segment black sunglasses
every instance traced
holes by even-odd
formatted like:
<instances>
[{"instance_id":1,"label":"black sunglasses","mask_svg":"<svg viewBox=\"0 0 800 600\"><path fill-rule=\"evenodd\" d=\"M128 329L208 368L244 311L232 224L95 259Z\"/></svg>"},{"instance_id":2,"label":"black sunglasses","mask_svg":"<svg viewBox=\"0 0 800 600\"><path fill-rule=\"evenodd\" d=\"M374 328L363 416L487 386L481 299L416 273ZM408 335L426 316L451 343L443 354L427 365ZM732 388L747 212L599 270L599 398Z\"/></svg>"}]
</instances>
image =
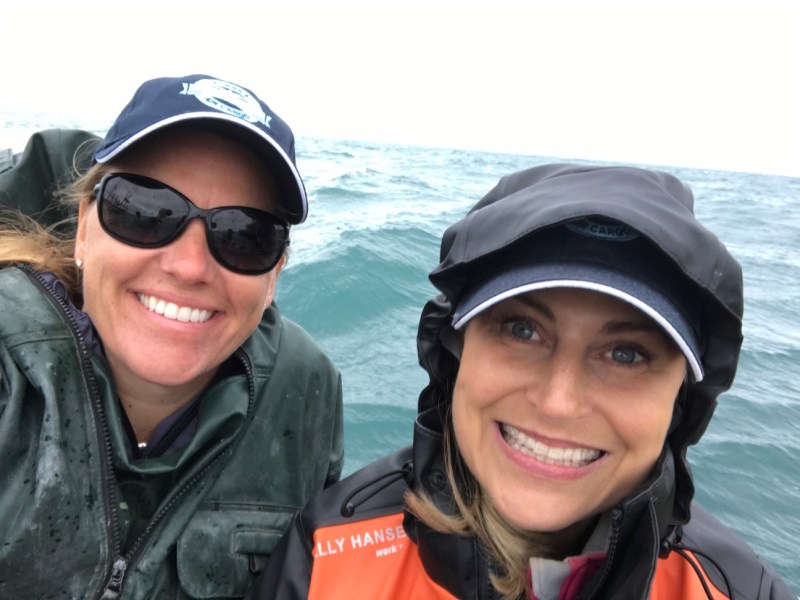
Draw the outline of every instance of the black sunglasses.
<instances>
[{"instance_id":1,"label":"black sunglasses","mask_svg":"<svg viewBox=\"0 0 800 600\"><path fill-rule=\"evenodd\" d=\"M104 230L118 241L141 248L158 248L169 244L179 236L191 219L200 218L205 222L207 243L211 253L222 266L236 273L252 275L267 273L277 264L289 243L289 228L286 223L268 212L250 207L234 206L216 208L209 210L200 209L184 195L163 183L145 176L123 173L112 173L104 176L94 189L94 196L97 200L99 221Z\"/></svg>"}]
</instances>

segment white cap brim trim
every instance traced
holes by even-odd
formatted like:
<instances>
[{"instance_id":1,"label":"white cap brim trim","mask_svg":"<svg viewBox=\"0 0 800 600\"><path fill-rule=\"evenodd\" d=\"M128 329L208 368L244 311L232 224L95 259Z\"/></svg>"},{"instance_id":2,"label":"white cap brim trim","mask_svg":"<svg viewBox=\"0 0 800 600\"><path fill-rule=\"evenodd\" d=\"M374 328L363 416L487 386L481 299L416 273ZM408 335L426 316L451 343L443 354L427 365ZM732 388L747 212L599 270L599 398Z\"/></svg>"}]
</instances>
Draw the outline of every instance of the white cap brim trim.
<instances>
[{"instance_id":1,"label":"white cap brim trim","mask_svg":"<svg viewBox=\"0 0 800 600\"><path fill-rule=\"evenodd\" d=\"M302 214L297 222L301 223L306 219L308 210L308 202L305 188L299 173L294 164L277 142L263 132L257 127L246 122L241 119L224 113L207 111L199 111L176 115L159 121L141 130L115 146L105 153L97 153L96 158L97 162L103 164L111 160L123 151L150 134L164 127L193 119L210 119L220 121L226 121L238 127L245 128L251 131L271 146L285 164L294 179L294 183L300 196Z\"/></svg>"},{"instance_id":2,"label":"white cap brim trim","mask_svg":"<svg viewBox=\"0 0 800 600\"><path fill-rule=\"evenodd\" d=\"M687 360L695 382L703 381L704 373L700 359L696 356L683 336L655 309L641 300L619 289L606 285L594 282L571 279L562 279L530 283L511 288L483 301L453 322L453 328L459 330L474 317L492 306L512 297L538 290L557 288L573 288L589 290L605 294L619 299L631 305L640 310L655 321L669 336L676 343Z\"/></svg>"}]
</instances>

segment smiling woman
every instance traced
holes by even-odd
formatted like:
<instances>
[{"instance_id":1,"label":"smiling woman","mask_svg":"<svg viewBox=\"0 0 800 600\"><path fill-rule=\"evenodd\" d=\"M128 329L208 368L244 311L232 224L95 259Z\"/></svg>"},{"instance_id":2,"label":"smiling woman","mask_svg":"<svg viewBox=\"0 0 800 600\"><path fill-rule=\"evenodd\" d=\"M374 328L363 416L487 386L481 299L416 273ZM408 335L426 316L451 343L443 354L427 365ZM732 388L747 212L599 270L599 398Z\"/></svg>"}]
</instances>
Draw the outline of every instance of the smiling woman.
<instances>
[{"instance_id":1,"label":"smiling woman","mask_svg":"<svg viewBox=\"0 0 800 600\"><path fill-rule=\"evenodd\" d=\"M47 229L31 217L7 213L0 233L0 455L0 539L0 598L241 598L295 512L315 492L338 479L343 461L341 384L337 369L302 329L282 316L273 300L292 226L302 223L308 214L305 188L295 165L293 134L287 125L249 90L203 74L146 81L102 140L94 140L91 164L64 195L77 220ZM20 208L30 208L27 188L48 188L50 181L30 182L31 164L60 150L57 145L37 154L34 140L17 166L2 175L3 189ZM59 143L59 132L39 139Z\"/></svg>"},{"instance_id":2,"label":"smiling woman","mask_svg":"<svg viewBox=\"0 0 800 600\"><path fill-rule=\"evenodd\" d=\"M673 412L673 404L686 377L686 361L674 343L650 319L629 304L598 292L556 287L506 299L475 317L466 328L458 376L453 393L453 431L462 458L496 509L511 525L527 531L554 532L578 525L589 528L593 523L588 518L612 508L647 476L659 456Z\"/></svg>"},{"instance_id":3,"label":"smiling woman","mask_svg":"<svg viewBox=\"0 0 800 600\"><path fill-rule=\"evenodd\" d=\"M129 419L140 443L148 441L158 423L206 389L221 364L250 336L273 299L276 281L283 263L280 258L259 273L243 274L229 263L271 250L273 243L268 237L252 248L225 251L219 236L234 234L244 238L251 221L231 221L225 230L184 213L174 234L155 241L159 225L136 228L124 219L126 214L141 217L153 188L164 190L179 189L198 206L218 212L235 210L238 217L248 210L270 224L280 212L279 191L272 175L261 167L256 154L233 139L194 125L180 124L152 134L114 161L112 180L105 176L96 196L85 197L80 206L75 251L83 266L83 311L89 314L101 340ZM164 222L169 211L177 217L185 203L173 206L177 193L154 196L160 205L156 219ZM112 194L124 195L127 208L110 219L106 207ZM147 174L148 188L132 186L118 192L119 181L139 181ZM180 313L209 315L209 319L195 321L177 318ZM285 236L289 230L280 220L281 228L268 233ZM150 236L147 245L132 238L146 233ZM159 348L158 352L140 352L143 347ZM224 263L216 257L221 252L229 258ZM236 208L221 208L236 203Z\"/></svg>"},{"instance_id":4,"label":"smiling woman","mask_svg":"<svg viewBox=\"0 0 800 600\"><path fill-rule=\"evenodd\" d=\"M670 174L634 168L581 165L546 165L507 175L467 215L443 233L439 264L429 277L442 294L425 304L418 329L418 354L431 381L420 395L413 445L368 466L320 494L295 519L249 599L488 599L571 600L586 599L719 600L724 598L794 600L783 582L735 535L693 501L694 487L685 452L704 433L719 395L732 384L738 361L743 306L741 269L722 243L694 218L692 191ZM365 532L402 525L404 535L377 547L352 544Z\"/></svg>"}]
</instances>

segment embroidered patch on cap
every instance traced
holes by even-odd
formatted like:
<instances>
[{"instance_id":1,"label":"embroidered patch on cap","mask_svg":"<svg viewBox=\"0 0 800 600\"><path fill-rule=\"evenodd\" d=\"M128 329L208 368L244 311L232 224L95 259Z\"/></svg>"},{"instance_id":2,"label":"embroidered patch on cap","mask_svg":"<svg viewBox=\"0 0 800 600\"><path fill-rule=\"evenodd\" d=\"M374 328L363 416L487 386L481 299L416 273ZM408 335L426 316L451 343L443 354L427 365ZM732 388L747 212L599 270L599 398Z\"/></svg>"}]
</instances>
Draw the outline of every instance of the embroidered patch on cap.
<instances>
[{"instance_id":1,"label":"embroidered patch on cap","mask_svg":"<svg viewBox=\"0 0 800 600\"><path fill-rule=\"evenodd\" d=\"M216 110L223 112L252 123L259 123L269 128L272 117L265 114L256 98L251 95L248 91L233 83L215 79L203 79L190 83L183 82L183 88L180 95L193 95L204 104Z\"/></svg>"}]
</instances>

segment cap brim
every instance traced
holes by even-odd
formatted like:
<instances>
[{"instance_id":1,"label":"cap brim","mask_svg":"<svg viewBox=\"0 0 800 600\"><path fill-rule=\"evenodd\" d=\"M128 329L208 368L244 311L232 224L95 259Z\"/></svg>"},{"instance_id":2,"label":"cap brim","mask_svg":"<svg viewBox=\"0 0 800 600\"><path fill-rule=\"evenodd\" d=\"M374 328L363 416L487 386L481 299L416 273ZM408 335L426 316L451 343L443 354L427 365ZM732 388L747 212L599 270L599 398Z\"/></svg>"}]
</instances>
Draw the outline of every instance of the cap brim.
<instances>
[{"instance_id":1,"label":"cap brim","mask_svg":"<svg viewBox=\"0 0 800 600\"><path fill-rule=\"evenodd\" d=\"M577 262L553 262L521 265L497 274L468 291L458 304L454 313L452 325L457 331L474 317L492 306L512 297L538 290L557 288L573 288L589 290L615 297L635 307L655 321L678 346L688 362L694 381L699 383L704 377L697 337L686 319L676 305L664 294L634 277L589 263Z\"/></svg>"},{"instance_id":2,"label":"cap brim","mask_svg":"<svg viewBox=\"0 0 800 600\"><path fill-rule=\"evenodd\" d=\"M243 140L265 160L275 177L284 197L282 203L286 212L287 219L292 225L304 222L308 212L308 203L305 188L297 168L277 142L256 127L242 120L224 113L212 111L198 111L176 115L158 121L139 131L134 135L98 150L95 155L95 160L99 163L107 163L139 141L153 133L166 127L190 120L203 120L221 126L226 131Z\"/></svg>"}]
</instances>

